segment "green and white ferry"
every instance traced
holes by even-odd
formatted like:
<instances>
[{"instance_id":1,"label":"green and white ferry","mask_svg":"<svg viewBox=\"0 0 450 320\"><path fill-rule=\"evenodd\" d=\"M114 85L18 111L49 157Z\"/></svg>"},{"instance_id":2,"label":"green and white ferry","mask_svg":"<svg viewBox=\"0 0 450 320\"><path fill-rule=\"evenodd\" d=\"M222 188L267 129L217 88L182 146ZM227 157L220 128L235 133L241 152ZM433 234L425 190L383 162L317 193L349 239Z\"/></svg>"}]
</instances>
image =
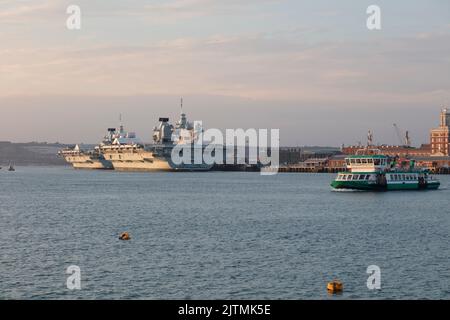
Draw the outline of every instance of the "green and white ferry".
<instances>
[{"instance_id":1,"label":"green and white ferry","mask_svg":"<svg viewBox=\"0 0 450 320\"><path fill-rule=\"evenodd\" d=\"M361 149L354 155L349 156L345 159L346 165L350 172L340 172L337 177L330 185L335 189L373 190L377 191L402 190L421 190L438 189L441 183L429 174L428 170L416 168L413 160L410 160L410 164L408 168L397 168L394 160L385 155L381 154L379 150L375 149Z\"/></svg>"}]
</instances>

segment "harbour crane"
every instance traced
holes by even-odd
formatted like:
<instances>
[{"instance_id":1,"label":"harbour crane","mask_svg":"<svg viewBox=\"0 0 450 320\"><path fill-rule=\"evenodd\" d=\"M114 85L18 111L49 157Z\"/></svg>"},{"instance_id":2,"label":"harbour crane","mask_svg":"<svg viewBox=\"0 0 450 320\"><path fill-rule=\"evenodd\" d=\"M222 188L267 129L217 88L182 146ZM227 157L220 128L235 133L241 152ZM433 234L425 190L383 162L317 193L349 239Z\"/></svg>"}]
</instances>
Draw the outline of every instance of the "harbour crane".
<instances>
[{"instance_id":1,"label":"harbour crane","mask_svg":"<svg viewBox=\"0 0 450 320\"><path fill-rule=\"evenodd\" d=\"M393 125L398 138L400 143L400 145L402 145L406 147L410 147L411 145L411 140L409 135L409 131L408 130L405 132L404 141L401 136L401 131L396 123L393 124Z\"/></svg>"}]
</instances>

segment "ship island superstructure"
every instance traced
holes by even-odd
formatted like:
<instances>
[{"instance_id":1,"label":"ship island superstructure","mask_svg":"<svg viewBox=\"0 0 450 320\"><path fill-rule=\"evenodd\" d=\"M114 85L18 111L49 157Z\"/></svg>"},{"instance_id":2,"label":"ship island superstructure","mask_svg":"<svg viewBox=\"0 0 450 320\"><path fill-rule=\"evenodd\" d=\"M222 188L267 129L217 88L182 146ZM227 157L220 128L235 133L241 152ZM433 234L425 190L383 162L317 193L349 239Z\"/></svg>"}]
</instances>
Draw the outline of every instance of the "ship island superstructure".
<instances>
[{"instance_id":1,"label":"ship island superstructure","mask_svg":"<svg viewBox=\"0 0 450 320\"><path fill-rule=\"evenodd\" d=\"M153 131L153 144L145 144L132 132L127 132L121 123L119 129L113 128L109 128L107 134L101 143L92 150L88 151L81 151L79 147L61 150L59 154L76 169L112 169L120 171L209 171L213 166L205 163L195 164L194 160L189 163L175 164L172 160L171 154L174 147L181 144L184 144L193 149L197 147L196 144L200 128L194 128L193 124L188 121L185 113L181 112L180 118L173 127L169 122L169 118L160 118L158 124Z\"/></svg>"}]
</instances>

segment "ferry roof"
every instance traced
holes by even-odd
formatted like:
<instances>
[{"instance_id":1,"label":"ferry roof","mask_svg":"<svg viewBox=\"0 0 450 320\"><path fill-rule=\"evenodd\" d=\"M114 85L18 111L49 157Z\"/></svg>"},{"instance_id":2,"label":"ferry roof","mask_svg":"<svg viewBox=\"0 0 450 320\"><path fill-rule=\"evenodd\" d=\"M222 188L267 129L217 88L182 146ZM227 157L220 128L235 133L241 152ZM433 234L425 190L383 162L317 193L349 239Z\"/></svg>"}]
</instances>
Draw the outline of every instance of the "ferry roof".
<instances>
[{"instance_id":1,"label":"ferry roof","mask_svg":"<svg viewBox=\"0 0 450 320\"><path fill-rule=\"evenodd\" d=\"M379 159L383 158L383 159L388 157L385 155L350 155L346 157L349 158L381 158Z\"/></svg>"},{"instance_id":2,"label":"ferry roof","mask_svg":"<svg viewBox=\"0 0 450 320\"><path fill-rule=\"evenodd\" d=\"M366 175L364 174L369 175L374 175L380 173L378 172L350 172L341 171L339 172L338 173L338 174L355 175L361 175L359 174Z\"/></svg>"},{"instance_id":3,"label":"ferry roof","mask_svg":"<svg viewBox=\"0 0 450 320\"><path fill-rule=\"evenodd\" d=\"M429 170L425 169L419 170L421 169L413 169L415 170L396 171L387 171L382 173L389 174L414 174L429 173ZM378 174L382 172L351 172L341 171L337 173L339 174L356 175L361 175L359 174L365 175L363 174L369 175Z\"/></svg>"}]
</instances>

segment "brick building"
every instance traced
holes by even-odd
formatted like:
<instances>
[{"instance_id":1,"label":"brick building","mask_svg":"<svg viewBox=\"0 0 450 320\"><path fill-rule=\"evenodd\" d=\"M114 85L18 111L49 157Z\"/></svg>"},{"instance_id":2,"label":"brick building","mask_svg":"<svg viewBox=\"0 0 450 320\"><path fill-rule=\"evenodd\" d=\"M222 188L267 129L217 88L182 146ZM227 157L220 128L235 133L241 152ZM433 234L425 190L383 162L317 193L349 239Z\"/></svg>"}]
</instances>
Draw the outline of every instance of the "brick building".
<instances>
[{"instance_id":1,"label":"brick building","mask_svg":"<svg viewBox=\"0 0 450 320\"><path fill-rule=\"evenodd\" d=\"M449 131L450 119L450 112L446 107L441 111L440 118L440 127L430 130L431 154L433 156L449 156L450 130Z\"/></svg>"}]
</instances>

